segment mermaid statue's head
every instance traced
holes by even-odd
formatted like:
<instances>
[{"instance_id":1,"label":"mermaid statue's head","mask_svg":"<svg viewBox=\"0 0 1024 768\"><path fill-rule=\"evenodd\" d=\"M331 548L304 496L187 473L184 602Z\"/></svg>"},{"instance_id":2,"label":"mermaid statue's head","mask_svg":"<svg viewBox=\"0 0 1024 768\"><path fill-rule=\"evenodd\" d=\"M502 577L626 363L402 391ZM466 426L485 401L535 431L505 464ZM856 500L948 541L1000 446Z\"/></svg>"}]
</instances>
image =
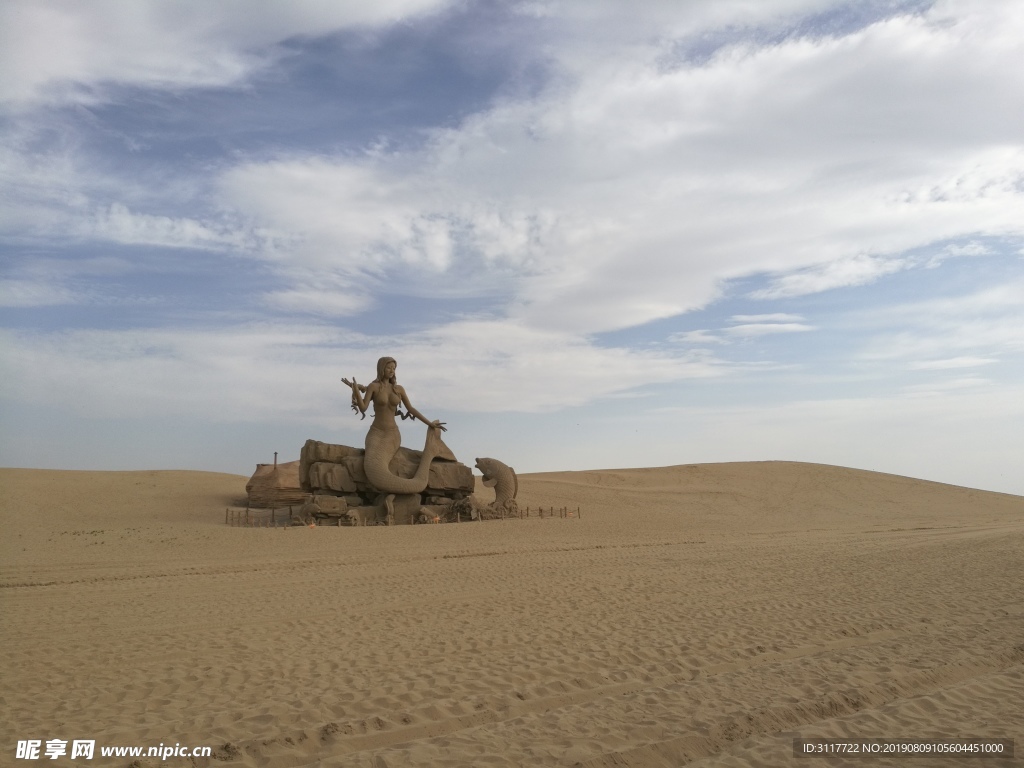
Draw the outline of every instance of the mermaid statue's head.
<instances>
[{"instance_id":1,"label":"mermaid statue's head","mask_svg":"<svg viewBox=\"0 0 1024 768\"><path fill-rule=\"evenodd\" d=\"M395 372L397 367L397 363L395 359L391 357L381 357L377 363L377 375L376 380L380 382L388 382L396 385L397 381Z\"/></svg>"}]
</instances>

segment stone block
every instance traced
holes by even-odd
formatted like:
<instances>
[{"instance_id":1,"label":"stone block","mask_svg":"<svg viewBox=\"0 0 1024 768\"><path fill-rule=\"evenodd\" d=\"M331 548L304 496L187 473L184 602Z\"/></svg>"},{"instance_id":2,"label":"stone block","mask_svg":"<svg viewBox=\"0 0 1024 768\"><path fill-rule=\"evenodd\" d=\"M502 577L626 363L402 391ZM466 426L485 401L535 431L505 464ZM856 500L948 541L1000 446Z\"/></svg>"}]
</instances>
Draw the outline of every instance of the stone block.
<instances>
[{"instance_id":1,"label":"stone block","mask_svg":"<svg viewBox=\"0 0 1024 768\"><path fill-rule=\"evenodd\" d=\"M324 462L338 464L347 456L360 456L364 453L363 449L356 448L349 446L331 444L309 439L304 445L300 453L299 472L299 481L300 487L308 491L312 488L309 475L312 466L317 463Z\"/></svg>"},{"instance_id":2,"label":"stone block","mask_svg":"<svg viewBox=\"0 0 1024 768\"><path fill-rule=\"evenodd\" d=\"M349 506L344 497L316 494L313 498L314 503L319 507L321 512L327 514L346 514Z\"/></svg>"},{"instance_id":3,"label":"stone block","mask_svg":"<svg viewBox=\"0 0 1024 768\"><path fill-rule=\"evenodd\" d=\"M438 461L432 461L426 493L435 494L456 491L460 491L469 494L473 492L475 484L474 476L471 468L461 463Z\"/></svg>"},{"instance_id":4,"label":"stone block","mask_svg":"<svg viewBox=\"0 0 1024 768\"><path fill-rule=\"evenodd\" d=\"M345 464L339 464L324 462L318 462L311 465L308 475L308 484L311 489L325 489L342 493L354 493L359 490ZM358 457L358 462L362 463L362 457Z\"/></svg>"},{"instance_id":5,"label":"stone block","mask_svg":"<svg viewBox=\"0 0 1024 768\"><path fill-rule=\"evenodd\" d=\"M365 491L369 489L369 482L363 470L363 456L349 456L342 459L340 466L344 468L354 484L356 484L356 489Z\"/></svg>"},{"instance_id":6,"label":"stone block","mask_svg":"<svg viewBox=\"0 0 1024 768\"><path fill-rule=\"evenodd\" d=\"M307 491L316 490L332 491L338 494L371 493L375 490L370 484L363 469L364 451L348 446L334 445L308 439L302 450L299 473L301 486ZM442 497L462 497L473 493L475 485L472 469L461 463L436 457L432 462L425 494ZM408 478L414 477L423 452L402 447L389 464L390 470L399 477Z\"/></svg>"},{"instance_id":7,"label":"stone block","mask_svg":"<svg viewBox=\"0 0 1024 768\"><path fill-rule=\"evenodd\" d=\"M393 525L409 525L413 524L413 520L421 505L421 498L420 494L395 494L392 503L394 515ZM381 506L385 505L386 494L382 494L378 497L377 504Z\"/></svg>"}]
</instances>

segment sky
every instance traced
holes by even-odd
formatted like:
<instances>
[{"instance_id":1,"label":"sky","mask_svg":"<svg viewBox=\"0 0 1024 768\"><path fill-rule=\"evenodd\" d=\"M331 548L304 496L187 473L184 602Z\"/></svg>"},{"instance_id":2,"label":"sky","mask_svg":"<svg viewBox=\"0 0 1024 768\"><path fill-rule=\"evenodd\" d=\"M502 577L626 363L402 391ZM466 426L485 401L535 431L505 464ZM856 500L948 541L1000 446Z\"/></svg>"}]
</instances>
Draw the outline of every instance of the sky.
<instances>
[{"instance_id":1,"label":"sky","mask_svg":"<svg viewBox=\"0 0 1024 768\"><path fill-rule=\"evenodd\" d=\"M68 469L196 469L250 474L260 462L295 460L306 438L360 446L368 423L351 412L342 376L369 383L380 355L398 359L398 379L419 411L448 425L446 441L465 464L489 455L525 472L776 459L834 464L1024 495L1024 4L1016 0L644 0L349 0L171 0L0 0L0 465ZM425 428L403 422L403 443L420 448Z\"/></svg>"}]
</instances>

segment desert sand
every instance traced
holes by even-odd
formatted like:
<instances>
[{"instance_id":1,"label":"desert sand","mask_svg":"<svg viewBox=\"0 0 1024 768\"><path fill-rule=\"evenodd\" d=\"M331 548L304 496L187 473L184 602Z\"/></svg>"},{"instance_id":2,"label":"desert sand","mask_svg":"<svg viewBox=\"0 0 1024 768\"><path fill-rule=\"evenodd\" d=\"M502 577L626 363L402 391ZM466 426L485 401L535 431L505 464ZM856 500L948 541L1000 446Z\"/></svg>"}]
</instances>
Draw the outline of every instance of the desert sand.
<instances>
[{"instance_id":1,"label":"desert sand","mask_svg":"<svg viewBox=\"0 0 1024 768\"><path fill-rule=\"evenodd\" d=\"M583 516L399 527L240 528L224 525L224 508L244 502L245 476L179 471L99 472L0 469L3 536L0 587L3 665L3 765L130 765L130 758L26 761L12 759L19 739L95 739L98 746L177 744L214 747L214 759L140 759L135 766L363 767L436 766L907 766L907 759L793 758L793 737L922 738L973 736L1016 739L1017 759L929 758L909 765L1020 765L1024 744L1024 498L823 465L767 462L520 475L520 506L580 506Z\"/></svg>"}]
</instances>

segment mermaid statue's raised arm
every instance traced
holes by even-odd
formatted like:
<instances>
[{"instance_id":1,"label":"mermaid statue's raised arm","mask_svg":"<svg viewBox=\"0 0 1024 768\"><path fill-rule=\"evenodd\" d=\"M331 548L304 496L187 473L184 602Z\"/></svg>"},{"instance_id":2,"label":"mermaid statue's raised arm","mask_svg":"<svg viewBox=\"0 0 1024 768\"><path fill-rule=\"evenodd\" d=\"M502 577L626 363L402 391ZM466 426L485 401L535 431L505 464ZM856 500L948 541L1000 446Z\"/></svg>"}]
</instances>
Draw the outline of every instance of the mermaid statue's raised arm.
<instances>
[{"instance_id":1,"label":"mermaid statue's raised arm","mask_svg":"<svg viewBox=\"0 0 1024 768\"><path fill-rule=\"evenodd\" d=\"M367 391L367 387L356 382L355 377L350 381L346 378L341 379L342 382L351 387L352 391L352 399L351 406L353 411L361 414L361 419L365 419L365 413L370 401L370 395L364 400L359 393Z\"/></svg>"}]
</instances>

